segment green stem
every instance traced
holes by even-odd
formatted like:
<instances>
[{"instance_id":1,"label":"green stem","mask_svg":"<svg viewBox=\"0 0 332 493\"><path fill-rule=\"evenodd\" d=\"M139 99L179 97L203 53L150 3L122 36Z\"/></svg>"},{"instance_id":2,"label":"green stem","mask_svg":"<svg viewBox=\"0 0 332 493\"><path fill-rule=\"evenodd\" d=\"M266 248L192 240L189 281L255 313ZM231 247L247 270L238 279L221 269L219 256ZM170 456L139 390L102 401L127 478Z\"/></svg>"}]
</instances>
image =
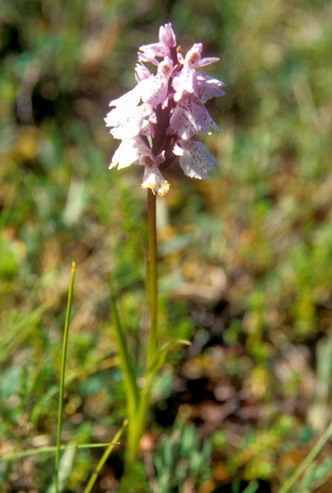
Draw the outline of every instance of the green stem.
<instances>
[{"instance_id":1,"label":"green stem","mask_svg":"<svg viewBox=\"0 0 332 493\"><path fill-rule=\"evenodd\" d=\"M149 371L153 364L156 357L157 343L157 333L158 295L157 272L157 239L156 216L156 195L148 188L147 200L148 202L148 248L147 271L147 287L150 315L150 326L147 353L147 365L146 370Z\"/></svg>"},{"instance_id":2,"label":"green stem","mask_svg":"<svg viewBox=\"0 0 332 493\"><path fill-rule=\"evenodd\" d=\"M316 444L309 453L303 461L290 477L278 491L277 493L288 493L292 487L293 487L300 477L304 472L311 464L322 449L325 445L332 435L332 420L331 422Z\"/></svg>"},{"instance_id":3,"label":"green stem","mask_svg":"<svg viewBox=\"0 0 332 493\"><path fill-rule=\"evenodd\" d=\"M60 384L59 399L58 412L57 435L56 447L55 470L55 489L56 493L58 493L59 489L59 466L60 462L61 440L62 417L63 409L63 405L65 382L65 375L66 361L68 342L69 330L70 318L74 285L75 274L76 266L74 262L72 264L71 276L69 288L67 306L63 339L62 352L61 369Z\"/></svg>"},{"instance_id":4,"label":"green stem","mask_svg":"<svg viewBox=\"0 0 332 493\"><path fill-rule=\"evenodd\" d=\"M134 420L129 421L128 436L127 465L135 459L138 452L140 440L143 434L149 408L151 390L153 378L155 373L153 368L157 354L157 325L158 303L157 268L157 238L156 215L156 196L149 188L147 192L148 228L148 244L147 267L146 273L147 279L147 292L149 307L150 323L146 357L146 364L144 378L144 384L140 396L138 411Z\"/></svg>"},{"instance_id":5,"label":"green stem","mask_svg":"<svg viewBox=\"0 0 332 493\"><path fill-rule=\"evenodd\" d=\"M141 392L138 410L134 420L131 421L132 427L129 422L128 433L128 446L127 450L126 461L127 465L131 464L136 458L138 453L140 441L143 434L147 418L149 407L151 387L152 385L153 375L146 375L145 378L144 386Z\"/></svg>"}]
</instances>

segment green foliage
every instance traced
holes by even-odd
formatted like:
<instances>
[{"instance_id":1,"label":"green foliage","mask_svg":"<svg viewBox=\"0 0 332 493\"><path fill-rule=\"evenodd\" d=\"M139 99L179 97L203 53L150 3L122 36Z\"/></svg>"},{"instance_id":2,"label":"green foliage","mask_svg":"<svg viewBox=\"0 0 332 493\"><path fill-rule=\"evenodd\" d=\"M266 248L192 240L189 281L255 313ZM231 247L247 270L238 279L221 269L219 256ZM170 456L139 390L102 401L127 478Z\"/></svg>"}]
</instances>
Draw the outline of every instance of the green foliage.
<instances>
[{"instance_id":1,"label":"green foliage","mask_svg":"<svg viewBox=\"0 0 332 493\"><path fill-rule=\"evenodd\" d=\"M196 491L206 481L210 478L211 473L210 469L211 461L211 440L205 439L203 445L198 437L196 430L192 425L181 422L174 426L169 436L164 436L153 455L153 461L155 468L155 491L162 493L174 493L180 491Z\"/></svg>"},{"instance_id":2,"label":"green foliage","mask_svg":"<svg viewBox=\"0 0 332 493\"><path fill-rule=\"evenodd\" d=\"M330 475L332 466L332 458L327 458L320 463L314 462L311 466L307 471L303 479L300 484L296 486L296 490L300 493L304 493L313 491L317 491L317 489L324 484Z\"/></svg>"}]
</instances>

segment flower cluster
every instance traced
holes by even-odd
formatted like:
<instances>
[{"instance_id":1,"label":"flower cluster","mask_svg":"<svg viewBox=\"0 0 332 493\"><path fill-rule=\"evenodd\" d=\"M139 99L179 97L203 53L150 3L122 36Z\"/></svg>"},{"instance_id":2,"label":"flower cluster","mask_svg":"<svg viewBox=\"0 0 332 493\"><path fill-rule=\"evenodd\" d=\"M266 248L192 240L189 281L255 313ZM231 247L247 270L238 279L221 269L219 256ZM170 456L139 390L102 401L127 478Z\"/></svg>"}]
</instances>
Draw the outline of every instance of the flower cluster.
<instances>
[{"instance_id":1,"label":"flower cluster","mask_svg":"<svg viewBox=\"0 0 332 493\"><path fill-rule=\"evenodd\" d=\"M204 105L210 98L223 95L222 82L198 70L199 68L220 60L214 57L202 58L202 43L195 43L183 58L179 45L177 46L175 34L170 23L160 27L158 43L141 46L138 53L138 62L135 68L137 85L130 91L121 97L110 102L112 109L105 118L106 126L111 128L110 133L121 142L113 157L110 167L125 168L133 163L144 166L143 188L148 188L162 196L168 191L169 185L160 172L171 164L178 155L181 168L187 176L200 179L208 177L207 172L216 166L216 161L203 143L193 138L199 133L210 133L211 128L218 130L218 127L209 114ZM144 63L150 63L156 67L156 73L152 73Z\"/></svg>"}]
</instances>

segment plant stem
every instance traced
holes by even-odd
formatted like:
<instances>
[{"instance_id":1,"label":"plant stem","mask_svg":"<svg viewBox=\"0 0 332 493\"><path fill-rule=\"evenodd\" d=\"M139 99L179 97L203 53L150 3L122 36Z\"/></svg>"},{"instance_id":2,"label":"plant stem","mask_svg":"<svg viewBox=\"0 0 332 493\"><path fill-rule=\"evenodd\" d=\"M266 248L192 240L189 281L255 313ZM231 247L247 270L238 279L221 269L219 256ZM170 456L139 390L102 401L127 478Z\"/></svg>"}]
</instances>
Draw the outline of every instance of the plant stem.
<instances>
[{"instance_id":1,"label":"plant stem","mask_svg":"<svg viewBox=\"0 0 332 493\"><path fill-rule=\"evenodd\" d=\"M133 461L136 457L138 452L140 440L144 431L148 412L152 382L155 373L153 369L157 354L157 325L158 303L157 268L157 238L156 215L156 196L149 188L147 192L148 230L148 249L146 274L147 278L147 292L149 307L149 314L150 322L146 356L146 362L144 378L144 385L141 391L138 410L133 420L129 418L127 460L127 464Z\"/></svg>"},{"instance_id":2,"label":"plant stem","mask_svg":"<svg viewBox=\"0 0 332 493\"><path fill-rule=\"evenodd\" d=\"M62 415L63 409L63 405L65 382L65 375L66 361L68 341L70 318L74 285L75 274L76 266L73 261L72 266L71 275L69 288L67 305L65 323L63 340L62 351L61 367L60 386L59 399L58 412L57 435L56 449L55 468L55 489L56 493L58 493L59 489L59 467L60 461L61 439Z\"/></svg>"},{"instance_id":3,"label":"plant stem","mask_svg":"<svg viewBox=\"0 0 332 493\"><path fill-rule=\"evenodd\" d=\"M147 193L148 209L148 248L147 271L147 290L149 303L150 317L150 326L147 353L147 363L146 370L149 371L156 357L157 343L157 328L158 296L157 273L157 239L156 216L156 197L152 191L149 188Z\"/></svg>"}]
</instances>

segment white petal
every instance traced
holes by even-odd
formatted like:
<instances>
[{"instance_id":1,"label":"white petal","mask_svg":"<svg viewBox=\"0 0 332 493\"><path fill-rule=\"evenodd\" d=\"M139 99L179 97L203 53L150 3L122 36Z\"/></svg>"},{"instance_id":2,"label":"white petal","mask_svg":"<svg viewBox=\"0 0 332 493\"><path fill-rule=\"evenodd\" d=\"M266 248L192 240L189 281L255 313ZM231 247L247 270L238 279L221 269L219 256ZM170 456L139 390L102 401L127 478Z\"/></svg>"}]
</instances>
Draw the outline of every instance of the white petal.
<instances>
[{"instance_id":1,"label":"white petal","mask_svg":"<svg viewBox=\"0 0 332 493\"><path fill-rule=\"evenodd\" d=\"M170 120L170 126L177 134L181 139L188 140L198 133L210 133L210 127L219 130L218 126L211 117L202 103L192 95L188 95L179 102L173 111Z\"/></svg>"},{"instance_id":2,"label":"white petal","mask_svg":"<svg viewBox=\"0 0 332 493\"><path fill-rule=\"evenodd\" d=\"M178 136L182 139L188 140L196 134L199 133L199 129L195 121L191 118L191 114L180 104L178 104L173 111L170 120L170 125L172 129L176 132Z\"/></svg>"},{"instance_id":3,"label":"white petal","mask_svg":"<svg viewBox=\"0 0 332 493\"><path fill-rule=\"evenodd\" d=\"M199 98L202 103L204 103L212 97L217 97L222 96L226 93L221 88L225 84L219 80L201 72L197 72L197 93Z\"/></svg>"},{"instance_id":4,"label":"white petal","mask_svg":"<svg viewBox=\"0 0 332 493\"><path fill-rule=\"evenodd\" d=\"M195 89L195 70L184 68L179 74L173 78L172 84L175 91L174 97L174 101L180 101L184 94L189 93L194 93Z\"/></svg>"},{"instance_id":5,"label":"white petal","mask_svg":"<svg viewBox=\"0 0 332 493\"><path fill-rule=\"evenodd\" d=\"M211 154L203 143L198 141L192 141L188 142L180 142L179 145L174 146L173 153L180 156L179 162L181 167L186 175L192 178L200 179L204 179L208 178L208 170L215 168L217 163L213 155Z\"/></svg>"},{"instance_id":6,"label":"white petal","mask_svg":"<svg viewBox=\"0 0 332 493\"><path fill-rule=\"evenodd\" d=\"M141 96L140 88L137 84L133 89L129 91L120 97L116 99L111 101L108 106L117 106L115 107L121 106L125 107L129 105L132 106L137 106L140 100Z\"/></svg>"},{"instance_id":7,"label":"white petal","mask_svg":"<svg viewBox=\"0 0 332 493\"><path fill-rule=\"evenodd\" d=\"M114 138L119 139L126 139L137 136L140 132L143 127L144 127L143 122L143 118L128 118L128 119L112 129L110 131Z\"/></svg>"},{"instance_id":8,"label":"white petal","mask_svg":"<svg viewBox=\"0 0 332 493\"><path fill-rule=\"evenodd\" d=\"M154 56L152 57L159 56L163 56L166 54L166 50L164 46L163 46L158 42L159 43L154 43L140 46L139 49L141 51L148 56Z\"/></svg>"},{"instance_id":9,"label":"white petal","mask_svg":"<svg viewBox=\"0 0 332 493\"><path fill-rule=\"evenodd\" d=\"M142 86L142 100L146 103L150 104L154 108L163 103L167 97L168 83L167 79L161 80L161 78L157 76L153 76L140 82Z\"/></svg>"},{"instance_id":10,"label":"white petal","mask_svg":"<svg viewBox=\"0 0 332 493\"><path fill-rule=\"evenodd\" d=\"M113 168L117 166L119 169L124 168L129 166L133 163L136 162L139 156L139 151L137 143L134 139L128 139L122 141L120 145L115 152L112 159L109 169Z\"/></svg>"},{"instance_id":11,"label":"white petal","mask_svg":"<svg viewBox=\"0 0 332 493\"><path fill-rule=\"evenodd\" d=\"M117 107L109 112L105 119L106 125L108 127L113 127L110 131L114 138L119 139L125 139L132 138L136 136L147 127L149 120L154 121L155 115L150 105L144 104L131 108L126 106L125 108L121 107Z\"/></svg>"},{"instance_id":12,"label":"white petal","mask_svg":"<svg viewBox=\"0 0 332 493\"><path fill-rule=\"evenodd\" d=\"M164 46L160 43L151 43L153 44L144 45L139 48L138 57L139 61L152 63L153 64L157 66L158 66L158 62L155 57L163 57L167 55L169 50L169 48Z\"/></svg>"},{"instance_id":13,"label":"white petal","mask_svg":"<svg viewBox=\"0 0 332 493\"><path fill-rule=\"evenodd\" d=\"M147 78L152 76L154 74L151 74L151 73L146 66L141 63L137 63L135 69L135 77L137 81L138 82L139 82Z\"/></svg>"},{"instance_id":14,"label":"white petal","mask_svg":"<svg viewBox=\"0 0 332 493\"><path fill-rule=\"evenodd\" d=\"M198 62L197 66L199 67L206 66L213 63L217 62L221 59L217 57L205 57L207 58L203 58Z\"/></svg>"},{"instance_id":15,"label":"white petal","mask_svg":"<svg viewBox=\"0 0 332 493\"><path fill-rule=\"evenodd\" d=\"M172 151L176 156L183 156L184 154L184 149L177 144L175 144Z\"/></svg>"},{"instance_id":16,"label":"white petal","mask_svg":"<svg viewBox=\"0 0 332 493\"><path fill-rule=\"evenodd\" d=\"M141 185L142 188L149 188L155 193L157 192L159 196L164 196L168 192L169 188L169 183L165 180L157 166L150 166L146 165L144 172L143 181Z\"/></svg>"}]
</instances>

